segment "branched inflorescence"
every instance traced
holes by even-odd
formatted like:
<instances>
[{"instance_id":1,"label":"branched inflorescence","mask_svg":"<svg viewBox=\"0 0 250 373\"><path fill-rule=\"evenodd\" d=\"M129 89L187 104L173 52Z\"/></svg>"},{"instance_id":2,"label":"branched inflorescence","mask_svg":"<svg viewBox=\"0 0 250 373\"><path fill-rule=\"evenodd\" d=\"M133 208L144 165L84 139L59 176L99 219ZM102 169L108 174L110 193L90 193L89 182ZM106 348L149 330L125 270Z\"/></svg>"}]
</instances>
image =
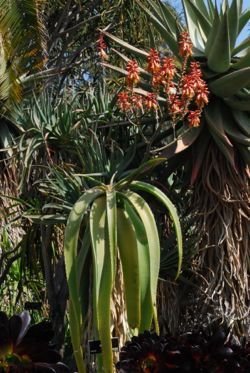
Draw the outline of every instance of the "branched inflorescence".
<instances>
[{"instance_id":1,"label":"branched inflorescence","mask_svg":"<svg viewBox=\"0 0 250 373\"><path fill-rule=\"evenodd\" d=\"M126 68L126 89L119 93L117 102L120 110L128 113L130 112L134 113L152 111L158 112L159 106L159 97L163 102L168 115L172 122L176 123L180 120L185 120L189 127L196 127L200 125L200 119L202 110L208 103L208 89L206 83L203 79L199 63L189 61L192 54L192 44L187 32L183 32L180 36L179 45L179 55L181 58L181 69L177 68L175 59L172 57L161 56L157 50L152 48L148 53L146 71L151 74L150 85L151 92L144 91L141 93L136 92L136 87L141 81L140 72L140 68L136 60L128 60Z\"/></svg>"}]
</instances>

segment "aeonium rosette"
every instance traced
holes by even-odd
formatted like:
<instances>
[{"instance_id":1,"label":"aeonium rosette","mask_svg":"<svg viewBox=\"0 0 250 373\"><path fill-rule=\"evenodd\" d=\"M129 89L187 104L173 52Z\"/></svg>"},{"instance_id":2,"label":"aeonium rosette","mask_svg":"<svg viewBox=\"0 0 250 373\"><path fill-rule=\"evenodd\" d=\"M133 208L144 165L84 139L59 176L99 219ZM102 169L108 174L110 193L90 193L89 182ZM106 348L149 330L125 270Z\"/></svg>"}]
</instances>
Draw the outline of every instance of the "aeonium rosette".
<instances>
[{"instance_id":1,"label":"aeonium rosette","mask_svg":"<svg viewBox=\"0 0 250 373\"><path fill-rule=\"evenodd\" d=\"M127 72L126 81L126 89L119 93L117 99L117 104L121 111L128 113L143 113L149 111L158 112L160 108L159 97L162 103L161 110L165 110L170 120L175 124L180 120L184 120L189 127L196 127L200 125L200 119L204 106L208 104L208 99L209 93L206 82L202 79L202 73L198 62L190 61L192 54L192 44L187 31L180 33L179 46L179 55L181 59L181 66L177 67L178 65L173 57L169 56L161 56L157 50L152 48L149 52L147 58L147 64L145 70L151 74L150 85L150 92L141 90L136 88L141 81L140 72L140 67L135 59L127 61L126 72Z\"/></svg>"},{"instance_id":2,"label":"aeonium rosette","mask_svg":"<svg viewBox=\"0 0 250 373\"><path fill-rule=\"evenodd\" d=\"M225 328L221 327L209 333L202 330L174 336L170 335L160 336L154 333L147 331L135 336L122 347L119 354L119 360L116 366L118 373L142 372L146 373L151 372L157 373L174 372L188 372L192 373L196 372L211 373L248 373L250 370L250 343L245 341L241 344L235 344L232 338L228 338Z\"/></svg>"},{"instance_id":3,"label":"aeonium rosette","mask_svg":"<svg viewBox=\"0 0 250 373\"><path fill-rule=\"evenodd\" d=\"M50 323L45 321L30 326L31 319L28 312L25 311L20 314L8 318L4 312L0 312L0 373L11 372L61 372L59 373L69 372L68 367L59 361L61 361L61 357L50 342L53 337L53 332Z\"/></svg>"}]
</instances>

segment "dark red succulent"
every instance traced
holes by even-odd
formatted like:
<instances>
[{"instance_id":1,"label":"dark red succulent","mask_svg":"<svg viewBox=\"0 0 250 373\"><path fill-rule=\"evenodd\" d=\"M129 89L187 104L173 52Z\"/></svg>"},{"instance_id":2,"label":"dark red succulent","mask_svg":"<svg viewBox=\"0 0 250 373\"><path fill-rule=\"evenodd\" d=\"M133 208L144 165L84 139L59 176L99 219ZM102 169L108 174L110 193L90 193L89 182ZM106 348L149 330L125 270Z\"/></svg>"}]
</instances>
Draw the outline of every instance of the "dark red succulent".
<instances>
[{"instance_id":1,"label":"dark red succulent","mask_svg":"<svg viewBox=\"0 0 250 373\"><path fill-rule=\"evenodd\" d=\"M20 314L8 318L4 312L0 312L0 373L6 372L10 373L15 372L21 373L32 372L69 372L68 368L60 362L61 358L60 354L54 349L50 342L53 337L53 331L50 323L45 321L31 326L30 325L31 318L28 312L25 311Z\"/></svg>"},{"instance_id":2,"label":"dark red succulent","mask_svg":"<svg viewBox=\"0 0 250 373\"><path fill-rule=\"evenodd\" d=\"M245 373L250 372L250 344L245 343L244 345L240 346L227 341L227 336L223 329L219 329L212 335L207 335L204 333L189 333L175 337L169 335L162 337L156 335L149 332L145 332L136 337L133 337L131 341L127 342L120 352L120 360L117 364L117 372L122 373L130 372L137 373L160 373L171 372L182 373L186 372L199 373Z\"/></svg>"}]
</instances>

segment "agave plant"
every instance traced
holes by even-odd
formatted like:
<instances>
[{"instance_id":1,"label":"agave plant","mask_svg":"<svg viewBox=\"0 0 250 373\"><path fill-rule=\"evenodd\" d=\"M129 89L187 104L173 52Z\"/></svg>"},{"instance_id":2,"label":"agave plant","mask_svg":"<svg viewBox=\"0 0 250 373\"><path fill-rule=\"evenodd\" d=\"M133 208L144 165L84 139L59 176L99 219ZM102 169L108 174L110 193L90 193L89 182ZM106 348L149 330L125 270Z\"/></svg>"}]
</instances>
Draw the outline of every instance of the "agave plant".
<instances>
[{"instance_id":1,"label":"agave plant","mask_svg":"<svg viewBox=\"0 0 250 373\"><path fill-rule=\"evenodd\" d=\"M179 47L179 36L186 27L192 42L192 60L199 65L210 92L208 105L204 107L200 125L196 128L187 128L185 119L177 124L176 138L169 141L167 137L158 149L159 155L174 159L168 163L170 167L184 167L185 173L193 187L193 199L192 203L193 213L197 213L196 228L201 239L200 243L201 253L198 259L198 271L202 270L207 280L203 288L216 305L214 311L227 320L238 334L242 333L241 325L246 332L248 305L249 240L248 219L249 184L250 142L250 70L249 37L239 43L237 38L250 19L250 9L243 11L243 0L222 1L220 8L212 1L182 0L186 23L185 27L178 21L168 5L163 2L147 0L147 7L138 0L137 1L165 42L161 49L175 58L177 69L180 64L181 55ZM104 31L107 36L132 55L149 60L150 53L138 49ZM118 52L124 61L124 54ZM116 68L121 73L125 73L122 69ZM145 77L145 69L140 73ZM177 154L185 151L183 156ZM107 67L112 67L105 63Z\"/></svg>"},{"instance_id":2,"label":"agave plant","mask_svg":"<svg viewBox=\"0 0 250 373\"><path fill-rule=\"evenodd\" d=\"M121 261L123 277L126 308L128 324L133 334L151 328L152 320L157 331L158 329L156 302L156 296L160 262L160 245L156 223L151 209L145 200L137 191L150 194L166 207L170 214L175 228L179 252L177 277L180 273L182 257L182 240L179 220L175 208L166 195L153 185L143 182L135 181L136 176L151 169L163 160L156 158L120 180L114 183L114 176L109 185L101 184L86 191L73 206L66 225L64 248L66 271L69 289L69 308L71 337L79 372L85 372L85 367L82 358L82 327L87 318L88 288L88 270L91 264L93 275L92 285L93 308L93 319L96 335L101 340L103 365L105 372L113 372L113 365L111 339L111 296L117 269L117 260ZM82 225L84 234L79 248L79 239ZM91 262L87 260L91 253Z\"/></svg>"}]
</instances>

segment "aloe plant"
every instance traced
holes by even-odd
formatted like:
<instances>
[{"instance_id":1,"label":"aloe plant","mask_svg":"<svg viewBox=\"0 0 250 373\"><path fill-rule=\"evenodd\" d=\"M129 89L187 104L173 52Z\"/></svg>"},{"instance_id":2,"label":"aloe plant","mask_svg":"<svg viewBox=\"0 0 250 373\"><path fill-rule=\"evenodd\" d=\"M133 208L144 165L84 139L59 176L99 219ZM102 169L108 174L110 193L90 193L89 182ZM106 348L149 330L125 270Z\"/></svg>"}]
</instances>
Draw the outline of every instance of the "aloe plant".
<instances>
[{"instance_id":1,"label":"aloe plant","mask_svg":"<svg viewBox=\"0 0 250 373\"><path fill-rule=\"evenodd\" d=\"M176 66L180 73L181 54L179 48L179 37L186 29L192 42L192 55L190 61L198 63L210 92L208 105L204 106L200 126L188 129L186 120L181 120L176 127L175 138L168 137L169 129L165 117L161 118L163 130L159 137L158 154L172 160L167 163L171 168L183 167L185 176L194 190L192 202L192 213L197 216L195 229L200 237L198 271L202 270L207 282L202 288L218 306L213 309L215 313L227 321L237 334L247 331L247 321L249 285L247 280L249 272L249 231L248 226L249 208L248 204L249 198L250 130L250 56L249 52L250 42L249 36L239 43L238 38L241 32L250 20L250 7L243 11L243 0L222 1L220 7L217 2L198 0L182 0L186 25L180 23L168 5L161 1L147 0L147 5L137 0L142 10L148 17L149 21L161 36L164 42L160 49L174 58ZM150 59L150 51L140 50L104 30L105 35L124 50L116 52L124 62L128 61L125 53L145 61ZM142 78L140 83L143 89L148 89L148 71L142 66L140 73ZM116 71L123 75L127 75L127 71L104 62L103 65ZM162 107L166 104L158 97L158 105ZM154 151L156 147L157 138L154 138Z\"/></svg>"},{"instance_id":2,"label":"aloe plant","mask_svg":"<svg viewBox=\"0 0 250 373\"><path fill-rule=\"evenodd\" d=\"M86 313L88 298L84 293L83 286L86 286L86 265L90 265L87 259L89 252L91 256L91 262L93 274L92 286L94 325L101 342L102 350L103 367L105 372L113 372L113 364L110 329L111 325L111 297L116 272L118 256L121 260L123 276L128 325L134 333L150 329L153 319L156 331L158 328L156 302L157 285L160 263L160 244L156 222L151 208L142 196L138 192L142 191L150 194L166 207L173 221L176 233L179 254L177 276L180 274L182 258L182 238L180 224L175 207L164 193L154 186L144 182L134 181L135 177L164 161L160 159L154 159L143 165L137 170L117 182L112 179L109 185L102 184L86 191L78 200L73 207L68 218L65 233L64 251L67 277L69 289L69 310L71 337L79 372L85 372L85 366L83 361L82 332L83 324L87 316ZM81 229L85 232L79 249L79 236Z\"/></svg>"},{"instance_id":3,"label":"aloe plant","mask_svg":"<svg viewBox=\"0 0 250 373\"><path fill-rule=\"evenodd\" d=\"M208 131L230 164L235 168L234 152L237 148L247 166L250 162L249 148L250 144L249 140L250 84L250 59L249 48L250 44L249 37L237 44L238 36L250 18L250 10L242 11L242 0L233 0L229 6L228 0L223 1L220 9L210 0L207 5L204 1L183 0L183 6L188 30L193 46L193 60L199 61L203 76L207 83L210 91L210 103L206 108L203 117L203 125ZM136 0L166 43L170 54L176 58L176 66L180 65L181 59L179 45L179 35L186 29L177 19L171 8L162 2L147 0L148 6ZM150 55L147 51L138 49L104 30L105 35L133 55L146 60ZM190 145L195 141L200 130L186 129L184 125L176 140L176 145L181 138ZM170 157L176 154L177 149L170 145L162 152L162 156ZM103 62L103 65L113 69L122 74L127 75L125 70ZM209 145L207 140L198 146L200 152ZM125 55L118 52L124 61L128 61ZM144 79L146 70L141 70ZM141 83L145 87L145 80Z\"/></svg>"}]
</instances>

